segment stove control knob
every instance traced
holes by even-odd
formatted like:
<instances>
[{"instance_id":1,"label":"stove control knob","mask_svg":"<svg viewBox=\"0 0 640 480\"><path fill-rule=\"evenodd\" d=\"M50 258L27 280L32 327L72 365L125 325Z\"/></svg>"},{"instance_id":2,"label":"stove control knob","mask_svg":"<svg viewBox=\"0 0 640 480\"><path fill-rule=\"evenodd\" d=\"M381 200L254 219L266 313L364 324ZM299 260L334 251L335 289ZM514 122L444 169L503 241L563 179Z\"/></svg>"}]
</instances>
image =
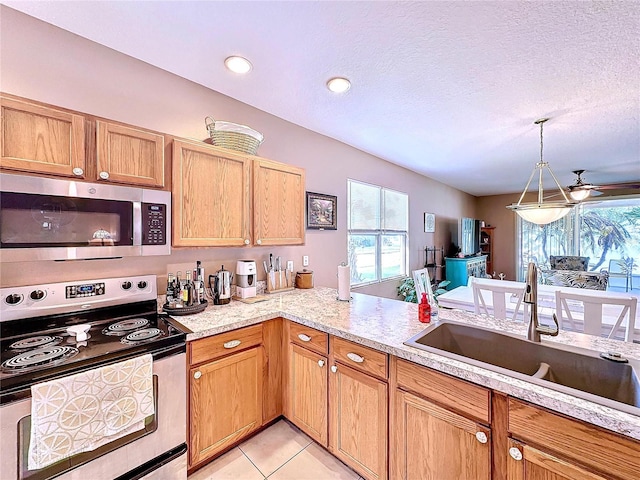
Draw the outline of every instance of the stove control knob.
<instances>
[{"instance_id":1,"label":"stove control knob","mask_svg":"<svg viewBox=\"0 0 640 480\"><path fill-rule=\"evenodd\" d=\"M142 290L146 289L147 285L148 285L146 281L139 281L137 287Z\"/></svg>"},{"instance_id":2,"label":"stove control knob","mask_svg":"<svg viewBox=\"0 0 640 480\"><path fill-rule=\"evenodd\" d=\"M35 290L30 293L30 298L33 300L42 300L45 296L45 292L41 290Z\"/></svg>"},{"instance_id":3,"label":"stove control knob","mask_svg":"<svg viewBox=\"0 0 640 480\"><path fill-rule=\"evenodd\" d=\"M132 287L132 283L130 281L126 281L122 283L121 286L124 290L128 290Z\"/></svg>"},{"instance_id":4,"label":"stove control knob","mask_svg":"<svg viewBox=\"0 0 640 480\"><path fill-rule=\"evenodd\" d=\"M10 305L16 305L20 303L24 297L20 294L10 294L5 298L5 302Z\"/></svg>"}]
</instances>

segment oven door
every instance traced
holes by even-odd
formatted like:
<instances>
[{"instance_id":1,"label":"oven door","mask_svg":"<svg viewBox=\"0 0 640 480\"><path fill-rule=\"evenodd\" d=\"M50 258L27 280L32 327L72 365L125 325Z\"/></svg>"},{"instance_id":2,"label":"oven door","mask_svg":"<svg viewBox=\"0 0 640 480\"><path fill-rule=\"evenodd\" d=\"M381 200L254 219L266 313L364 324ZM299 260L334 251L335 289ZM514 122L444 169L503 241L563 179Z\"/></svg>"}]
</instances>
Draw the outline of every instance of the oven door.
<instances>
[{"instance_id":1,"label":"oven door","mask_svg":"<svg viewBox=\"0 0 640 480\"><path fill-rule=\"evenodd\" d=\"M186 355L181 353L153 361L153 373L156 414L147 418L145 428L91 451L79 454L40 470L28 471L26 462L29 445L31 398L3 405L0 410L2 419L0 445L2 452L0 468L0 479L41 480L55 477L66 480L109 480L119 477L124 479L157 478L158 472L171 471L171 479L186 479L187 474L186 455Z\"/></svg>"}]
</instances>

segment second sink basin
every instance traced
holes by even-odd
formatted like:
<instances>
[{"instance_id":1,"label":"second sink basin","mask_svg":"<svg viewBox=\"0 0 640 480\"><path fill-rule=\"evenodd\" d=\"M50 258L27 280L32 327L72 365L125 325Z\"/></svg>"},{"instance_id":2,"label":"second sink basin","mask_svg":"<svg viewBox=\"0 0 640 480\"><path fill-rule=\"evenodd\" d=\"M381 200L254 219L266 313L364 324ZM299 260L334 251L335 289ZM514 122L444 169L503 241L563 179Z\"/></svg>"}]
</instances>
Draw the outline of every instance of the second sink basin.
<instances>
[{"instance_id":1,"label":"second sink basin","mask_svg":"<svg viewBox=\"0 0 640 480\"><path fill-rule=\"evenodd\" d=\"M577 353L570 350L554 347L486 329L450 322L442 322L432 326L403 343L407 345L453 358L586 399L607 406L640 416L640 381L634 363L620 363L600 358L597 353Z\"/></svg>"}]
</instances>

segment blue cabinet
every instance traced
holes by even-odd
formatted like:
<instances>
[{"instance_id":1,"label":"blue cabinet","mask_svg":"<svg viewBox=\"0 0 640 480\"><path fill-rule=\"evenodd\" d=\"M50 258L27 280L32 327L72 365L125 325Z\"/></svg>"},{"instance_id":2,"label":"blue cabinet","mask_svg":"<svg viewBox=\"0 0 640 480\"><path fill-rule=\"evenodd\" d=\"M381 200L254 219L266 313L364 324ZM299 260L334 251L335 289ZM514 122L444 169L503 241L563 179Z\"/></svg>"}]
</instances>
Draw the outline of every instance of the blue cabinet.
<instances>
[{"instance_id":1,"label":"blue cabinet","mask_svg":"<svg viewBox=\"0 0 640 480\"><path fill-rule=\"evenodd\" d=\"M466 286L468 282L469 277L486 277L486 266L487 256L484 255L465 258L445 258L446 272L446 279L451 282L447 287L448 291L460 286Z\"/></svg>"}]
</instances>

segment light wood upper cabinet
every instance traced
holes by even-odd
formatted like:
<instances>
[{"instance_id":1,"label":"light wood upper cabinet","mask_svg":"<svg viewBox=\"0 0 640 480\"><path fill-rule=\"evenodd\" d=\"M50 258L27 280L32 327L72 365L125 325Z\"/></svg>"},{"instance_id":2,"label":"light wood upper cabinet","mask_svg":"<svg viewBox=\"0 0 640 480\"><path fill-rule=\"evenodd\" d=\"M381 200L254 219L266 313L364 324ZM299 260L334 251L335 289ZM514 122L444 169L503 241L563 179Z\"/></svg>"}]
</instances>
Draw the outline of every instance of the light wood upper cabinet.
<instances>
[{"instance_id":1,"label":"light wood upper cabinet","mask_svg":"<svg viewBox=\"0 0 640 480\"><path fill-rule=\"evenodd\" d=\"M173 233L173 246L238 246L251 244L250 227L250 191L251 160L245 156L226 151L200 143L174 139L172 175Z\"/></svg>"},{"instance_id":2,"label":"light wood upper cabinet","mask_svg":"<svg viewBox=\"0 0 640 480\"><path fill-rule=\"evenodd\" d=\"M461 480L465 479L486 480L491 479L491 441L489 429L475 422L436 405L426 400L398 389L395 394L395 431L391 433L392 478L400 480Z\"/></svg>"},{"instance_id":3,"label":"light wood upper cabinet","mask_svg":"<svg viewBox=\"0 0 640 480\"><path fill-rule=\"evenodd\" d=\"M329 384L330 425L329 438L329 449L338 458L369 480L387 479L387 456L388 414L387 384L373 377L339 363L332 363Z\"/></svg>"},{"instance_id":4,"label":"light wood upper cabinet","mask_svg":"<svg viewBox=\"0 0 640 480\"><path fill-rule=\"evenodd\" d=\"M190 369L189 462L189 466L194 466L212 457L262 425L263 371L263 348L259 346Z\"/></svg>"},{"instance_id":5,"label":"light wood upper cabinet","mask_svg":"<svg viewBox=\"0 0 640 480\"><path fill-rule=\"evenodd\" d=\"M96 121L97 180L153 187L164 187L164 136L134 128L101 121Z\"/></svg>"},{"instance_id":6,"label":"light wood upper cabinet","mask_svg":"<svg viewBox=\"0 0 640 480\"><path fill-rule=\"evenodd\" d=\"M84 178L85 166L85 135L84 120L82 116L54 108L0 96L1 113L0 138L0 166L5 169L31 173L39 173L60 176Z\"/></svg>"},{"instance_id":7,"label":"light wood upper cabinet","mask_svg":"<svg viewBox=\"0 0 640 480\"><path fill-rule=\"evenodd\" d=\"M295 245L304 243L305 235L304 215L305 207L305 171L300 168L268 160L255 158L253 162L253 203L254 207L253 224L253 239L255 245Z\"/></svg>"},{"instance_id":8,"label":"light wood upper cabinet","mask_svg":"<svg viewBox=\"0 0 640 480\"><path fill-rule=\"evenodd\" d=\"M288 395L287 410L285 414L290 420L317 442L326 447L328 436L328 426L327 422L328 402L327 392L328 382L328 366L327 357L290 343L288 360L289 364Z\"/></svg>"}]
</instances>

